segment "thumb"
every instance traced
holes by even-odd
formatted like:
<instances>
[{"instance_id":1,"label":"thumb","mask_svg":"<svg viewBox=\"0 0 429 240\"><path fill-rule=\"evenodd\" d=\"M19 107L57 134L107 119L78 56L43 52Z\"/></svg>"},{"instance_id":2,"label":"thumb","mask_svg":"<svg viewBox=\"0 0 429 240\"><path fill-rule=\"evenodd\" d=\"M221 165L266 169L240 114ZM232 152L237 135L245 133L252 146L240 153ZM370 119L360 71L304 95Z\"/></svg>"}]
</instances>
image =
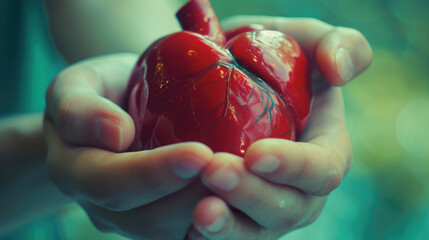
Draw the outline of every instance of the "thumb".
<instances>
[{"instance_id":1,"label":"thumb","mask_svg":"<svg viewBox=\"0 0 429 240\"><path fill-rule=\"evenodd\" d=\"M128 148L131 144L134 138L135 130L132 118L118 105L123 105L123 97L128 79L130 73L136 58L131 55L114 55L112 56L94 58L72 66L59 74L48 89L46 96L47 107L46 108L46 116L53 121L61 137L67 142L73 144L92 147L97 147L112 151L122 151ZM114 85L114 87L108 85Z\"/></svg>"},{"instance_id":2,"label":"thumb","mask_svg":"<svg viewBox=\"0 0 429 240\"><path fill-rule=\"evenodd\" d=\"M118 106L109 100L100 96L85 94L74 94L63 101L60 106L55 121L56 126L61 136L68 142L74 144L101 148L113 151L122 151L128 148L131 144L134 138L134 134L135 130L133 121L129 115Z\"/></svg>"}]
</instances>

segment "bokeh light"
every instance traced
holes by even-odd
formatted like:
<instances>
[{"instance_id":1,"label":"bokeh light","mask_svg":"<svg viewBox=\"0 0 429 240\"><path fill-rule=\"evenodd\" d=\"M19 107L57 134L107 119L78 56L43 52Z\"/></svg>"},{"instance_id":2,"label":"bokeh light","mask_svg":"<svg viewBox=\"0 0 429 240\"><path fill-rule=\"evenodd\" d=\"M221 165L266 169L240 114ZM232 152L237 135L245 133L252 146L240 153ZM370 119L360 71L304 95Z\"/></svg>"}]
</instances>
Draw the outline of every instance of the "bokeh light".
<instances>
[{"instance_id":1,"label":"bokeh light","mask_svg":"<svg viewBox=\"0 0 429 240\"><path fill-rule=\"evenodd\" d=\"M421 141L429 138L429 99L412 99L402 108L398 115L396 123L396 131L398 139L401 144L408 154L416 158L425 159L429 159L429 141Z\"/></svg>"}]
</instances>

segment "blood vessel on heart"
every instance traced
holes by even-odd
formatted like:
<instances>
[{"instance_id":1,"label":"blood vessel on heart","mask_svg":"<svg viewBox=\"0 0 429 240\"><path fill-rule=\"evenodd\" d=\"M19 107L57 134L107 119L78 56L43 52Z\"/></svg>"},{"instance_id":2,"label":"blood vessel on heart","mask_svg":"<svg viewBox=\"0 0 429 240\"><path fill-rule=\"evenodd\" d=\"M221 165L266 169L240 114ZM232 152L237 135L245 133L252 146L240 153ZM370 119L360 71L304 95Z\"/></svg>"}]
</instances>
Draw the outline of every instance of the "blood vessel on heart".
<instances>
[{"instance_id":1,"label":"blood vessel on heart","mask_svg":"<svg viewBox=\"0 0 429 240\"><path fill-rule=\"evenodd\" d=\"M290 37L280 32L267 30L258 25L248 25L224 33L208 0L191 0L177 12L183 31L169 35L153 43L140 57L131 75L127 90L128 102L128 110L134 121L136 128L136 134L131 150L143 150L185 141L197 141L206 144L216 152L227 152L242 156L251 143L263 138L280 138L295 140L303 130L309 114L311 102L311 93L308 64L306 58L299 45Z\"/></svg>"}]
</instances>

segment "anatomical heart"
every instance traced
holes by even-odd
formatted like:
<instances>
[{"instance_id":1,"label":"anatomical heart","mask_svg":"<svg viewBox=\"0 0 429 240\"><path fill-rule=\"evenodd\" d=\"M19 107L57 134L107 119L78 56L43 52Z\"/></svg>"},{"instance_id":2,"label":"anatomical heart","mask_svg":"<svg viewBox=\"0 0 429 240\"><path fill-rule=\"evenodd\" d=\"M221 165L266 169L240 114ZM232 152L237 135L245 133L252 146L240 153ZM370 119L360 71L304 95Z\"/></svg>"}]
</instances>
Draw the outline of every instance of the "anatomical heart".
<instances>
[{"instance_id":1,"label":"anatomical heart","mask_svg":"<svg viewBox=\"0 0 429 240\"><path fill-rule=\"evenodd\" d=\"M136 137L130 150L143 150L185 141L197 141L206 144L216 152L227 152L242 156L251 143L263 138L280 138L295 140L303 130L310 111L311 97L308 62L299 45L290 37L280 32L267 30L258 25L248 25L224 33L208 0L191 0L177 12L177 17L183 30L160 39L151 45L140 57L131 75L127 91L129 99L128 110L134 121L136 128Z\"/></svg>"}]
</instances>

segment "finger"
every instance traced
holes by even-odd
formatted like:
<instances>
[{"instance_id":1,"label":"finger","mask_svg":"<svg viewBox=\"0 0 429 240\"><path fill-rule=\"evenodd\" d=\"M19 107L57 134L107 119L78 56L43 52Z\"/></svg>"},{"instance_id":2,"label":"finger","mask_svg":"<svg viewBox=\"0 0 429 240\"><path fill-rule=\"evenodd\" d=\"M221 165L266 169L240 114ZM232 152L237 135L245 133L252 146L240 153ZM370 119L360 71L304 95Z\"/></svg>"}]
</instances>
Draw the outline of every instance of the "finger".
<instances>
[{"instance_id":1,"label":"finger","mask_svg":"<svg viewBox=\"0 0 429 240\"><path fill-rule=\"evenodd\" d=\"M126 211L121 212L108 210L98 206L93 205L89 203L81 203L87 212L96 227L103 231L115 232L133 239L176 239L180 240L184 239L192 223L192 214L195 207L199 200L203 198L209 194L208 190L202 186L201 182L196 181L185 188L181 190L151 203Z\"/></svg>"},{"instance_id":2,"label":"finger","mask_svg":"<svg viewBox=\"0 0 429 240\"><path fill-rule=\"evenodd\" d=\"M307 123L307 126L299 140L299 141L312 143L328 150L331 152L336 154L338 158L337 158L340 169L345 169L345 173L350 169L352 162L352 146L345 122L343 97L341 88L335 87L330 87L325 90L315 95L310 116Z\"/></svg>"},{"instance_id":3,"label":"finger","mask_svg":"<svg viewBox=\"0 0 429 240\"><path fill-rule=\"evenodd\" d=\"M300 191L292 187L275 184L270 183L247 171L241 158L227 153L219 153L214 155L213 161L209 163L202 173L202 180L205 186L206 186L224 200L230 205L240 210L264 228L273 229L289 229L303 221L308 209L308 196Z\"/></svg>"},{"instance_id":4,"label":"finger","mask_svg":"<svg viewBox=\"0 0 429 240\"><path fill-rule=\"evenodd\" d=\"M78 200L87 201L111 210L120 211L131 209L149 203L183 188L190 184L212 157L212 151L204 145L199 143L183 143L140 152L115 153L95 148L80 148L72 147L63 143L55 131L52 124L48 120L44 122L49 147L48 152L48 172L53 181L68 195Z\"/></svg>"},{"instance_id":5,"label":"finger","mask_svg":"<svg viewBox=\"0 0 429 240\"><path fill-rule=\"evenodd\" d=\"M307 213L305 217L306 220L301 222L290 228L266 229L261 226L241 212L231 210L221 198L217 197L211 196L203 199L199 202L195 208L193 216L193 225L190 229L187 236L187 240L200 240L204 239L211 240L221 239L225 240L246 239L278 239L285 234L295 229L303 227L315 221L320 214L323 205L326 199L314 198L309 199L309 203L307 207Z\"/></svg>"},{"instance_id":6,"label":"finger","mask_svg":"<svg viewBox=\"0 0 429 240\"><path fill-rule=\"evenodd\" d=\"M225 240L229 239L233 240L238 239L278 239L291 230L305 226L311 223L319 216L321 208L319 203L325 203L318 200L312 202L309 206L310 210L317 209L316 211L309 211L309 213L306 221L289 229L265 229L242 213L237 211L232 211L223 200L217 197L212 196L202 199L195 208L193 216L193 227L191 227L188 233L188 240L199 240L203 239L212 240L222 239Z\"/></svg>"},{"instance_id":7,"label":"finger","mask_svg":"<svg viewBox=\"0 0 429 240\"><path fill-rule=\"evenodd\" d=\"M193 216L193 225L188 234L188 240L198 240L202 239L213 240L222 239L226 240L231 239L261 239L262 233L264 232L263 228L247 217L242 214L236 214L231 211L223 200L218 197L212 196L202 199L195 208ZM275 239L269 237L268 234L264 234L266 239Z\"/></svg>"},{"instance_id":8,"label":"finger","mask_svg":"<svg viewBox=\"0 0 429 240\"><path fill-rule=\"evenodd\" d=\"M227 28L231 28L243 25L254 24L260 24L264 26L268 29L280 31L292 36L301 46L306 54L310 58L310 62L315 62L320 71L329 84L336 86L343 85L361 73L368 68L372 61L372 50L366 38L358 31L354 29L343 27L335 27L316 19L308 18L292 18L278 17L256 16L237 16L226 20L223 23Z\"/></svg>"},{"instance_id":9,"label":"finger","mask_svg":"<svg viewBox=\"0 0 429 240\"><path fill-rule=\"evenodd\" d=\"M294 186L307 193L314 195L326 195L337 187L342 180L344 174L350 167L352 155L351 145L344 122L344 112L342 101L341 90L337 88L331 88L326 91L322 92L315 96L313 107L306 129L301 139L299 139L305 142L294 142L282 139L265 139L252 144L248 149L245 156L245 164L250 171L272 182Z\"/></svg>"},{"instance_id":10,"label":"finger","mask_svg":"<svg viewBox=\"0 0 429 240\"><path fill-rule=\"evenodd\" d=\"M104 148L113 151L122 151L129 147L133 140L135 131L133 122L131 118L120 106L124 106L125 102L124 95L127 82L133 66L136 60L136 55L132 54L118 54L114 55L95 58L78 63L59 74L51 84L47 92L46 97L47 106L46 111L46 116L52 119L58 129L61 136L70 143L88 146Z\"/></svg>"}]
</instances>

